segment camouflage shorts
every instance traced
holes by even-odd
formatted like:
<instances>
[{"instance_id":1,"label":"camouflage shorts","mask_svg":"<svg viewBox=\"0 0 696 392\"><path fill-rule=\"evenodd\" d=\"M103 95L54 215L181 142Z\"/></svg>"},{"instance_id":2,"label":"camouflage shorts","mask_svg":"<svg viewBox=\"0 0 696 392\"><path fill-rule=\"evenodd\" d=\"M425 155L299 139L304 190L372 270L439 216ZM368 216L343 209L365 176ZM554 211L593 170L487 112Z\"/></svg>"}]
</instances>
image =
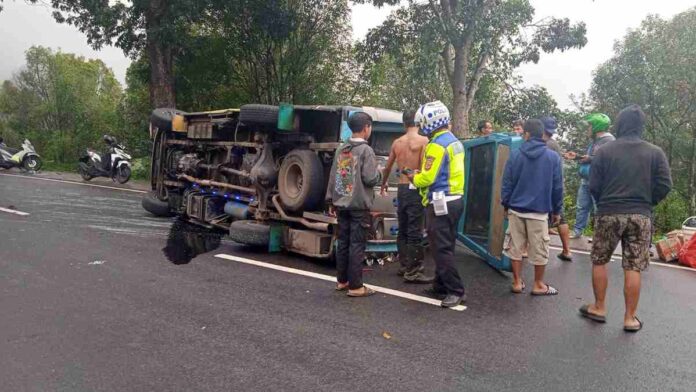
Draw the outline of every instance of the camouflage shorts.
<instances>
[{"instance_id":1,"label":"camouflage shorts","mask_svg":"<svg viewBox=\"0 0 696 392\"><path fill-rule=\"evenodd\" d=\"M592 263L596 265L602 265L609 262L619 242L621 242L622 250L622 266L624 270L643 271L649 266L649 250L651 242L652 227L650 218L640 214L614 214L597 216L595 222L592 251L591 255Z\"/></svg>"}]
</instances>

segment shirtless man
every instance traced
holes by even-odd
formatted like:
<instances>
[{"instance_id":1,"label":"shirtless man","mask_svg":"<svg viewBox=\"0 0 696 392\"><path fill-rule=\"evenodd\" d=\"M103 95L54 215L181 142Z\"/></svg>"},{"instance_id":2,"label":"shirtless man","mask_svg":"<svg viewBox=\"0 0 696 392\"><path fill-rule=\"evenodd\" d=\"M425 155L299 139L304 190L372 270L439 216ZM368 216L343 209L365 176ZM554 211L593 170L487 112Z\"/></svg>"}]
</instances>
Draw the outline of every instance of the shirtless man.
<instances>
[{"instance_id":1,"label":"shirtless man","mask_svg":"<svg viewBox=\"0 0 696 392\"><path fill-rule=\"evenodd\" d=\"M432 283L433 278L424 276L422 237L423 219L424 209L422 203L422 197L404 173L420 168L420 164L423 148L428 142L427 138L418 134L418 128L414 121L415 111L410 110L403 113L403 121L406 133L392 144L389 158L384 170L381 194L386 195L388 177L395 162L397 162L400 174L397 197L398 231L397 243L400 263L399 275L404 277L405 282L425 284Z\"/></svg>"}]
</instances>

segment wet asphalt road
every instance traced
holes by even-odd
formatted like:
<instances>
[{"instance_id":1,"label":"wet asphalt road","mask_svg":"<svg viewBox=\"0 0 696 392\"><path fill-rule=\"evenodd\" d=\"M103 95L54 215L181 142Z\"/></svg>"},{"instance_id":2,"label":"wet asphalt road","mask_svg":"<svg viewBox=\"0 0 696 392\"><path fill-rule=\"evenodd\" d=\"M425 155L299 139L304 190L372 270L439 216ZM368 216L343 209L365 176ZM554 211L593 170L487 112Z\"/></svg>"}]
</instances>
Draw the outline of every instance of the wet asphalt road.
<instances>
[{"instance_id":1,"label":"wet asphalt road","mask_svg":"<svg viewBox=\"0 0 696 392\"><path fill-rule=\"evenodd\" d=\"M644 287L639 314L645 322L644 330L632 336L621 331L623 308L620 264L611 263L608 324L599 326L577 316L577 308L591 297L589 260L579 255L573 263L550 262L547 277L562 293L556 298L538 298L508 293L509 278L461 252L460 268L469 293L468 310L457 312L380 294L366 299L347 299L327 282L215 258L214 254L225 253L330 274L331 266L290 255L270 255L237 246L219 235L174 220L149 217L140 206L140 194L0 175L0 207L12 206L31 215L24 217L0 212L0 391L216 391L223 390L344 391L371 390L424 391L562 391L696 391L696 272L653 266L644 275ZM395 264L366 271L366 282L415 293L422 288L402 284L395 276Z\"/></svg>"}]
</instances>

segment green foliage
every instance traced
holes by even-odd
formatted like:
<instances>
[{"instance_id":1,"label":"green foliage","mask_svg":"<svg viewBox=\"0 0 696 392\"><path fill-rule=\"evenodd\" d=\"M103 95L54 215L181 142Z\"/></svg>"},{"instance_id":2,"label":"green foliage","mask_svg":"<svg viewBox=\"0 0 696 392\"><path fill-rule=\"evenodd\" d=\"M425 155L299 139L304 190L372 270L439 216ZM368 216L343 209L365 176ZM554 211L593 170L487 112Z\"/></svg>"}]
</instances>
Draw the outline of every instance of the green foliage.
<instances>
[{"instance_id":1,"label":"green foliage","mask_svg":"<svg viewBox=\"0 0 696 392\"><path fill-rule=\"evenodd\" d=\"M70 54L55 52L42 47L31 47L26 54L26 66L10 81L5 81L0 90L0 113L5 114L4 127L12 130L15 143L24 138L29 138L46 159L61 162L75 161L81 149L96 142L104 134L113 132L118 125L119 115L117 110L121 95L121 87L111 71L99 60L89 60Z\"/></svg>"},{"instance_id":2,"label":"green foliage","mask_svg":"<svg viewBox=\"0 0 696 392\"><path fill-rule=\"evenodd\" d=\"M676 192L657 211L658 228L663 231L676 227L679 220L696 213L696 106L696 69L693 65L693 56L696 51L696 37L693 33L696 25L696 7L667 21L655 16L647 17L638 29L630 31L622 40L616 43L613 57L598 68L595 72L590 96L596 108L614 118L619 111L629 104L639 104L647 114L647 120L645 138L663 149L670 163ZM682 202L686 202L686 210L682 208Z\"/></svg>"},{"instance_id":3,"label":"green foliage","mask_svg":"<svg viewBox=\"0 0 696 392\"><path fill-rule=\"evenodd\" d=\"M173 63L177 107L183 110L204 110L238 106L250 102L274 104L285 102L300 104L333 103L351 103L358 80L353 70L348 5L346 0L261 1L239 0L224 3L214 10L204 22L189 24L180 30L177 42L178 51ZM141 100L150 83L151 62L147 51L141 51L129 70L127 97L132 107L143 107Z\"/></svg>"}]
</instances>

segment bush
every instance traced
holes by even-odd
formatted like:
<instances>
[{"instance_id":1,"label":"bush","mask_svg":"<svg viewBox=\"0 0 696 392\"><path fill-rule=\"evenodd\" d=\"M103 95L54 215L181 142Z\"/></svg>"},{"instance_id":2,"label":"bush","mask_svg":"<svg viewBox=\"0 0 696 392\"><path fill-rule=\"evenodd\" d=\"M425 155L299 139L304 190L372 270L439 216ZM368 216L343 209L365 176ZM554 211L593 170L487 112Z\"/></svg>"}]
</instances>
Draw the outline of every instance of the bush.
<instances>
[{"instance_id":1,"label":"bush","mask_svg":"<svg viewBox=\"0 0 696 392\"><path fill-rule=\"evenodd\" d=\"M680 228L684 220L689 217L688 204L686 199L676 192L672 192L654 209L654 214L655 218L654 223L657 236L661 236L670 231Z\"/></svg>"},{"instance_id":2,"label":"bush","mask_svg":"<svg viewBox=\"0 0 696 392\"><path fill-rule=\"evenodd\" d=\"M151 161L149 157L145 157L141 158L137 158L132 161L132 178L135 179L142 179L140 180L148 179L150 175L151 165Z\"/></svg>"}]
</instances>

